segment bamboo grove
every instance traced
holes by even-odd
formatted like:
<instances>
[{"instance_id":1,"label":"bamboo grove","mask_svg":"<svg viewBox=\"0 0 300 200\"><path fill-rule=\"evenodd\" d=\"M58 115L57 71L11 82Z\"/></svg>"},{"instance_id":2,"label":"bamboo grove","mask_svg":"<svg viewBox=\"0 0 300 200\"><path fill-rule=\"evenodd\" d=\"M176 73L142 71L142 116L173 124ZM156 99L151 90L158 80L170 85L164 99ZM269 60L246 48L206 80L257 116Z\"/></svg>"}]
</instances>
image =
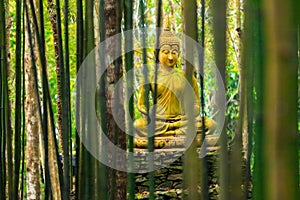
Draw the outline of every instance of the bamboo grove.
<instances>
[{"instance_id":1,"label":"bamboo grove","mask_svg":"<svg viewBox=\"0 0 300 200\"><path fill-rule=\"evenodd\" d=\"M158 54L157 47L160 31L156 31L151 50L144 48L139 51L132 51L136 44L136 38L140 38L141 47L147 46L147 32L142 32L139 36L132 34L123 34L133 29L154 27L162 27L166 14L171 13L176 31L181 31L204 48L204 55L192 49L187 42L183 48L187 57L200 62L197 70L189 62L185 63L185 73L188 81L195 71L200 75L198 81L203 121L212 101L206 96L211 77L206 67L206 57L211 56L219 72L226 90L226 106L217 113L226 113L224 126L220 131L217 169L218 179L218 198L226 200L233 199L299 199L300 155L299 142L300 122L299 114L300 99L299 95L300 43L300 2L296 0L222 0L185 0L179 1L155 0L46 0L0 0L0 99L0 199L138 199L136 173L114 169L99 161L83 143L82 138L87 138L99 131L91 114L85 111L95 108L102 132L119 148L128 152L134 153L134 134L133 123L128 119L137 117L134 90L137 79L135 73L140 70L144 78L148 78L149 68L153 68L157 79ZM198 160L197 147L194 140L183 156L183 178L181 187L183 199L213 199L210 192L207 155ZM147 176L147 199L159 199L155 187L154 157L150 157ZM91 55L94 59L92 65L97 67L85 74L81 85L76 84L76 76L82 67L86 67L84 60ZM110 160L111 153L101 137L89 144L97 146L103 157ZM124 163L131 169L135 168L134 157L116 157L113 161L120 165ZM156 104L156 98L151 97L147 88L146 96L147 102L148 121L154 118L155 108L150 112L150 104ZM154 152L154 125L148 129L149 135L147 148L149 152ZM120 128L114 119L112 105L118 105L115 111L122 121L125 129ZM105 70L104 76L99 74L110 58L118 55ZM97 92L84 89L94 81L97 85ZM100 62L93 50L101 42L106 42L99 48ZM86 102L81 99L86 96L93 96L96 100ZM125 88L116 87L118 81L124 81ZM128 106L119 105L122 99L126 99ZM119 40L113 41L108 39L119 34ZM214 97L215 104L222 104L221 99ZM205 133L201 138L205 141Z\"/></svg>"}]
</instances>

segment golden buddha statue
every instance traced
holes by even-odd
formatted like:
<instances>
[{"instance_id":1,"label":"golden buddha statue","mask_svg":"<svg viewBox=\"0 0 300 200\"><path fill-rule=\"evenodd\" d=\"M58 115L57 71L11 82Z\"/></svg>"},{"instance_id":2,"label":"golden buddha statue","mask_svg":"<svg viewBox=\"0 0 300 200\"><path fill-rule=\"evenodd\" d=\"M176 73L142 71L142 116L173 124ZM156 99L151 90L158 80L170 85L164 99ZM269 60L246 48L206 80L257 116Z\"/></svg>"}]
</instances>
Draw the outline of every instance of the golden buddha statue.
<instances>
[{"instance_id":1,"label":"golden buddha statue","mask_svg":"<svg viewBox=\"0 0 300 200\"><path fill-rule=\"evenodd\" d=\"M175 68L177 63L180 52L180 41L173 33L170 29L169 22L167 21L166 25L160 36L159 45L159 64L157 78L157 92L156 96L157 102L156 110L155 133L155 139L158 138L178 136L186 134L188 121L184 109L184 101L186 93L185 85L187 81L184 72ZM202 133L202 124L201 117L199 117L200 111L200 107L199 90L196 79L194 76L193 78L191 86L195 95L195 104L194 106L196 113L195 119L196 123L197 133ZM146 117L135 120L134 125L137 135L141 137L147 137L147 125L148 127L147 117ZM141 86L139 90L138 109L142 114L147 115L145 93L145 86ZM205 117L205 123L206 131L215 129L215 124L214 120ZM145 141L139 138L135 138L135 147L146 147ZM153 93L154 89L154 74L149 74L150 89L150 93ZM155 147L163 147L164 145L155 144Z\"/></svg>"}]
</instances>

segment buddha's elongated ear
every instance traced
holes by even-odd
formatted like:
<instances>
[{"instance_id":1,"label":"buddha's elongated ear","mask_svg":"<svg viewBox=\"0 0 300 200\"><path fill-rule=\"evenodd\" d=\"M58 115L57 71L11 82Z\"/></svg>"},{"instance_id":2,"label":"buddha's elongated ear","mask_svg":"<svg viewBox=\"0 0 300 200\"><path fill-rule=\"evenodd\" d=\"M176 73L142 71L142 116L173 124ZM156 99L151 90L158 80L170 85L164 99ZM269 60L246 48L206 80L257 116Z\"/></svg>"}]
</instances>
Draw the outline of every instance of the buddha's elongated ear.
<instances>
[{"instance_id":1,"label":"buddha's elongated ear","mask_svg":"<svg viewBox=\"0 0 300 200\"><path fill-rule=\"evenodd\" d=\"M181 54L180 47L177 52L178 52L178 58L179 58Z\"/></svg>"}]
</instances>

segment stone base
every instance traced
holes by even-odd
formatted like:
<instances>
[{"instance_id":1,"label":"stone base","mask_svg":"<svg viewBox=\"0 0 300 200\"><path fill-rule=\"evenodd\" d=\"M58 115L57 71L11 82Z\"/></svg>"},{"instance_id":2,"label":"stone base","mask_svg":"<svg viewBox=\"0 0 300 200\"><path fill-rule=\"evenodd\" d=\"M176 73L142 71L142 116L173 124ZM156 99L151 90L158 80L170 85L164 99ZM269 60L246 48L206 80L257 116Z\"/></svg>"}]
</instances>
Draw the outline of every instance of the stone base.
<instances>
[{"instance_id":1,"label":"stone base","mask_svg":"<svg viewBox=\"0 0 300 200\"><path fill-rule=\"evenodd\" d=\"M183 191L182 189L183 173L183 165L182 156L184 152L184 149L176 148L178 149L166 149L156 150L153 155L154 159L154 165L157 169L154 171L155 181L155 189L156 199L181 199ZM216 150L210 148L211 152L206 156L208 162L209 188L211 199L218 199L218 191L219 189L217 177L217 160L218 158ZM136 173L136 199L148 199L149 194L148 189L148 173ZM139 169L147 171L148 163L147 161L148 153L146 149L135 149L136 154L135 159L136 165ZM159 166L164 166L166 167L159 168ZM172 159L175 162L171 162Z\"/></svg>"}]
</instances>

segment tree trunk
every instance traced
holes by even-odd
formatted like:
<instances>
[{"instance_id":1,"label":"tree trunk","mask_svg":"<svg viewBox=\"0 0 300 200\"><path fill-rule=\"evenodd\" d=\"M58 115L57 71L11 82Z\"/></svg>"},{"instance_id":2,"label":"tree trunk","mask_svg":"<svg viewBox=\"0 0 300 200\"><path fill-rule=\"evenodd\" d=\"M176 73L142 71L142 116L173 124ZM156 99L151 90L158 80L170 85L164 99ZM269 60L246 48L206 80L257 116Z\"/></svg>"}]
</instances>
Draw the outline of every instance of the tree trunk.
<instances>
[{"instance_id":1,"label":"tree trunk","mask_svg":"<svg viewBox=\"0 0 300 200\"><path fill-rule=\"evenodd\" d=\"M26 170L27 192L27 199L41 199L40 176L39 144L40 125L41 119L39 108L39 100L36 92L38 86L36 85L37 81L35 80L36 76L34 73L34 69L32 64L33 60L32 59L30 50L33 51L32 47L36 44L36 38L34 32L34 27L32 22L28 22L25 26L25 56L25 77L26 99L25 103L26 117L26 129L27 137L26 158L26 162L27 166ZM28 19L29 14L27 14L25 22L30 21L31 18ZM32 30L31 36L29 34L30 30ZM31 46L29 42L32 42L32 46ZM27 5L29 5L27 0Z\"/></svg>"},{"instance_id":2,"label":"tree trunk","mask_svg":"<svg viewBox=\"0 0 300 200\"><path fill-rule=\"evenodd\" d=\"M107 68L106 75L107 79L106 98L106 105L107 109L106 114L107 118L108 138L119 147L126 150L126 135L119 127L115 125L114 119L112 113L112 101L115 101L115 103L122 102L113 95L113 89L120 78L123 72L122 67L122 63L121 59L115 59ZM122 15L120 2L116 0L107 0L105 4L106 38L108 38L119 33L121 29L121 19ZM109 172L109 182L111 198L121 200L126 198L127 191L126 188L127 176L125 172L117 171L110 169ZM116 56L121 50L121 42L113 40L111 44L107 44L106 49L106 57L116 58ZM125 115L124 111L120 105L114 104L120 108L118 111L118 116L124 116L124 122L125 120ZM122 91L118 91L118 98L122 98ZM112 158L118 162L123 158Z\"/></svg>"},{"instance_id":3,"label":"tree trunk","mask_svg":"<svg viewBox=\"0 0 300 200\"><path fill-rule=\"evenodd\" d=\"M48 126L47 137L48 145L47 143L48 151L48 160L51 186L49 184L48 187L51 187L51 194L54 199L60 199L61 197L60 189L59 176L57 160L56 153L55 144L52 132L56 131L52 129L50 111L49 107L47 105L47 123L44 125ZM40 144L39 142L40 150L40 155L43 168L44 172L44 176L47 172L45 170L45 148L44 139L45 141L44 135L40 132L39 136ZM37 16L37 21L39 25L40 28L41 25L40 18L38 17ZM39 16L39 10L37 10L35 15ZM43 95L46 99L46 93L43 93ZM31 33L34 37L35 39L35 33ZM56 12L53 9L51 14ZM37 9L38 4L36 3L35 4ZM46 79L48 78L46 77L42 77ZM50 19L52 19L51 17L50 15ZM43 76L42 73L41 76Z\"/></svg>"},{"instance_id":4,"label":"tree trunk","mask_svg":"<svg viewBox=\"0 0 300 200\"><path fill-rule=\"evenodd\" d=\"M52 128L50 120L50 116L49 115L48 122L48 141L49 159L48 164L49 162L49 168L51 184L51 188L53 199L61 199L61 192L58 167L57 159L57 155L56 151L58 151L59 150L55 148L55 139L52 133L56 130L52 130ZM48 108L48 113L50 113L49 109Z\"/></svg>"},{"instance_id":5,"label":"tree trunk","mask_svg":"<svg viewBox=\"0 0 300 200\"><path fill-rule=\"evenodd\" d=\"M57 99L56 103L57 107L57 120L60 144L60 149L63 150L62 145L63 141L62 136L62 114L61 95L61 91L60 64L59 59L58 38L57 23L56 19L57 19L55 8L55 4L54 4L53 0L48 0L48 3L47 10L49 14L50 21L51 23L54 41L54 47L56 66L56 72L58 89L57 90Z\"/></svg>"}]
</instances>

